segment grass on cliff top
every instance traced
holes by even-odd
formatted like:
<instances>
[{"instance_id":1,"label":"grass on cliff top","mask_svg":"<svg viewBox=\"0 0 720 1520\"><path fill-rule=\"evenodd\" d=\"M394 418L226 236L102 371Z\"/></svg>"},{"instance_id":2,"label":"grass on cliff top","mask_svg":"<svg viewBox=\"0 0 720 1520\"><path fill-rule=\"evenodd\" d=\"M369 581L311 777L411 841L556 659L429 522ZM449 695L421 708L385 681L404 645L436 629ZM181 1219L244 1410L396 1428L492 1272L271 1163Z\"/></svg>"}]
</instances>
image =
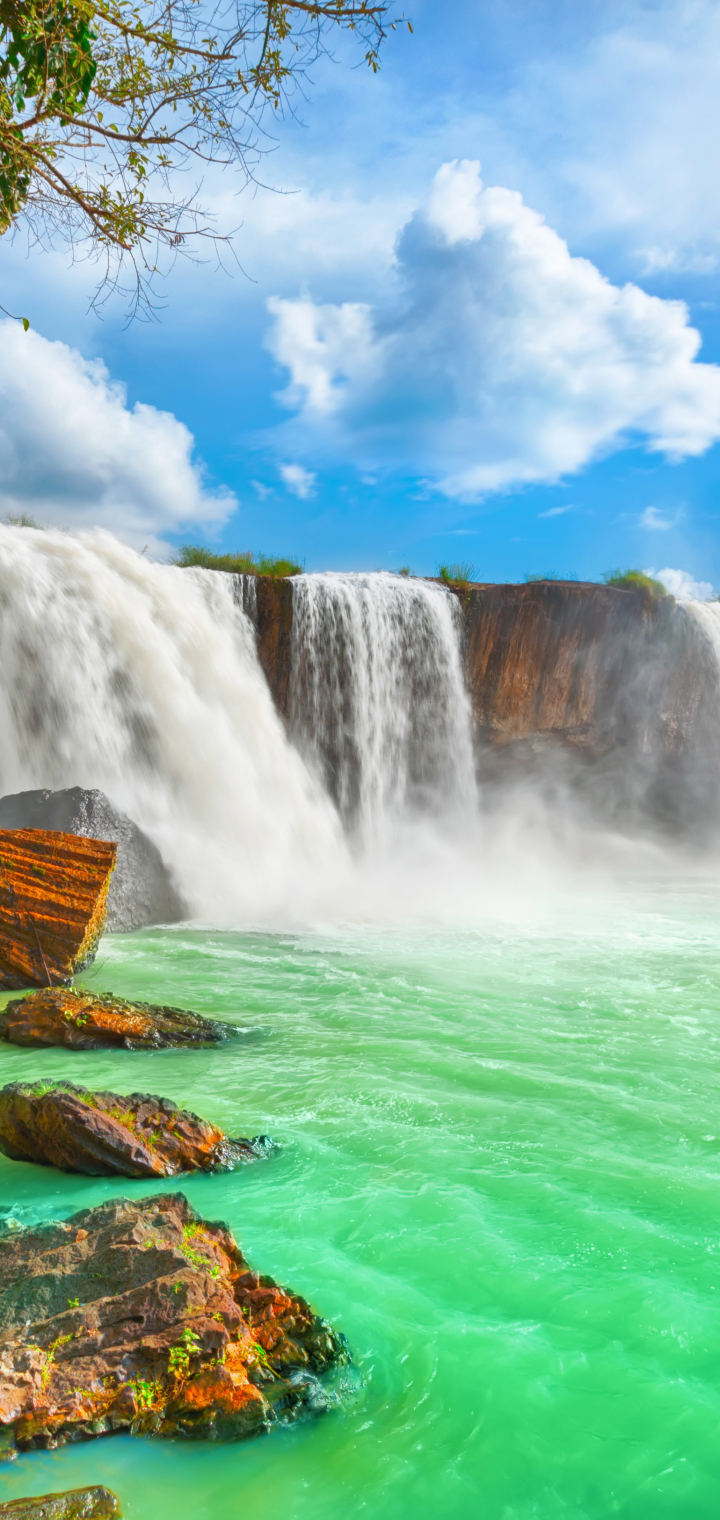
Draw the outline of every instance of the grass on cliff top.
<instances>
[{"instance_id":1,"label":"grass on cliff top","mask_svg":"<svg viewBox=\"0 0 720 1520\"><path fill-rule=\"evenodd\" d=\"M666 597L668 593L664 585L640 570L632 569L623 571L616 570L606 572L603 576L604 583L617 589L641 591L654 600Z\"/></svg>"},{"instance_id":2,"label":"grass on cliff top","mask_svg":"<svg viewBox=\"0 0 720 1520\"><path fill-rule=\"evenodd\" d=\"M174 564L183 568L196 567L238 574L261 575L273 578L284 578L304 573L304 566L293 560L268 556L261 554L256 555L250 552L218 554L200 546L190 544L181 546L174 560Z\"/></svg>"},{"instance_id":3,"label":"grass on cliff top","mask_svg":"<svg viewBox=\"0 0 720 1520\"><path fill-rule=\"evenodd\" d=\"M475 580L475 567L469 562L457 562L448 564L444 563L438 567L438 578L447 585L463 589L467 587Z\"/></svg>"}]
</instances>

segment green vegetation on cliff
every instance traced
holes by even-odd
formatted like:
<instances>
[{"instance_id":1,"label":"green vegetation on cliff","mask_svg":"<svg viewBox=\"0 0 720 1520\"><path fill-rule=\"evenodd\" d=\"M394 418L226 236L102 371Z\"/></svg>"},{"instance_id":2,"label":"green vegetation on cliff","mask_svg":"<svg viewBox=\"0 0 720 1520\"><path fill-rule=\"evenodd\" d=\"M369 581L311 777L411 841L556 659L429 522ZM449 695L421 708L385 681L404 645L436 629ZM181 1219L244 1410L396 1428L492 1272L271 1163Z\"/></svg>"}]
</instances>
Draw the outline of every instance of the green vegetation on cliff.
<instances>
[{"instance_id":1,"label":"green vegetation on cliff","mask_svg":"<svg viewBox=\"0 0 720 1520\"><path fill-rule=\"evenodd\" d=\"M660 582L654 579L646 573L636 569L630 569L623 571L615 570L606 572L602 577L605 583L618 589L627 590L641 590L651 597L659 599L668 595L666 587Z\"/></svg>"},{"instance_id":2,"label":"green vegetation on cliff","mask_svg":"<svg viewBox=\"0 0 720 1520\"><path fill-rule=\"evenodd\" d=\"M465 588L474 581L475 569L472 563L464 562L447 564L443 562L438 569L438 578L446 584L451 586Z\"/></svg>"},{"instance_id":3,"label":"green vegetation on cliff","mask_svg":"<svg viewBox=\"0 0 720 1520\"><path fill-rule=\"evenodd\" d=\"M283 578L303 573L304 567L294 560L274 557L248 552L217 554L203 547L194 545L182 545L173 563L184 568L197 567L232 573L270 576L274 578Z\"/></svg>"}]
</instances>

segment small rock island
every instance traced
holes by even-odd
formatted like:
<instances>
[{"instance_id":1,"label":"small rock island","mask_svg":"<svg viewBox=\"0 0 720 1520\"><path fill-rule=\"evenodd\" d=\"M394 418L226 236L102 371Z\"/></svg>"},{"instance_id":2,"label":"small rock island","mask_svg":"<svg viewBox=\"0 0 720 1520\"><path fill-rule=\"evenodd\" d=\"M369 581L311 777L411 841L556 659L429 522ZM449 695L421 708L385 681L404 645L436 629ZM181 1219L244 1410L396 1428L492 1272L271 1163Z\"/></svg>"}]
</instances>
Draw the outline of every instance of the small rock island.
<instances>
[{"instance_id":1,"label":"small rock island","mask_svg":"<svg viewBox=\"0 0 720 1520\"><path fill-rule=\"evenodd\" d=\"M182 1194L165 1194L134 1201L117 1198L62 1222L9 1232L0 1239L0 1443L7 1452L41 1449L121 1431L160 1436L237 1439L261 1433L275 1423L325 1411L332 1402L318 1377L348 1357L341 1337L300 1297L250 1268L227 1226L202 1220Z\"/></svg>"},{"instance_id":2,"label":"small rock island","mask_svg":"<svg viewBox=\"0 0 720 1520\"><path fill-rule=\"evenodd\" d=\"M267 1137L229 1139L220 1128L181 1108L168 1099L141 1093L126 1096L106 1091L91 1092L87 1088L64 1082L39 1081L32 1083L13 1083L0 1090L0 1152L13 1160L30 1161L92 1176L160 1177L195 1171L231 1170L241 1164L267 1157L274 1147Z\"/></svg>"},{"instance_id":3,"label":"small rock island","mask_svg":"<svg viewBox=\"0 0 720 1520\"><path fill-rule=\"evenodd\" d=\"M63 1047L76 1050L119 1048L128 1050L215 1045L237 1034L234 1026L182 1009L129 1001L111 994L98 994L62 987L53 986L9 1002L0 1014L0 1040L24 1047Z\"/></svg>"}]
</instances>

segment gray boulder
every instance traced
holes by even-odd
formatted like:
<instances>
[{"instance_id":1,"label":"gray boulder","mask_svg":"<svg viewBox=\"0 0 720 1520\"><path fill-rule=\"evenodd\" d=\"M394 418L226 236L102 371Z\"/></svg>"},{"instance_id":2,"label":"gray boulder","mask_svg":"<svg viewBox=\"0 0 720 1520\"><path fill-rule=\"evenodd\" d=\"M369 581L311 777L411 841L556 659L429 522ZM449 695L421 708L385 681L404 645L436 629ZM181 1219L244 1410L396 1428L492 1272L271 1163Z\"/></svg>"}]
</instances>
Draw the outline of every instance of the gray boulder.
<instances>
[{"instance_id":1,"label":"gray boulder","mask_svg":"<svg viewBox=\"0 0 720 1520\"><path fill-rule=\"evenodd\" d=\"M176 922L188 917L188 910L176 888L157 848L144 832L99 790L75 787L57 791L30 790L0 798L0 829L34 828L78 834L86 837L118 842L117 862L108 896L107 929L116 932L128 931L149 924Z\"/></svg>"}]
</instances>

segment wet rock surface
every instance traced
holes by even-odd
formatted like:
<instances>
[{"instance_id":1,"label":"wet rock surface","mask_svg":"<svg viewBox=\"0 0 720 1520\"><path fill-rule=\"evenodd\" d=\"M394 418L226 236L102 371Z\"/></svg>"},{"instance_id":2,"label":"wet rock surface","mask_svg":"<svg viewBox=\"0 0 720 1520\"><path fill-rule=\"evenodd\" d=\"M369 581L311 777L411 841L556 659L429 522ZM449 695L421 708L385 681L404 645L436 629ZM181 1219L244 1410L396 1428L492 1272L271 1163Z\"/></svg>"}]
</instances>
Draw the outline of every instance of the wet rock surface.
<instances>
[{"instance_id":1,"label":"wet rock surface","mask_svg":"<svg viewBox=\"0 0 720 1520\"><path fill-rule=\"evenodd\" d=\"M181 1194L165 1194L137 1201L118 1199L79 1213L61 1223L10 1232L0 1238L0 1436L16 1450L49 1449L64 1443L120 1431L161 1436L238 1439L264 1432L274 1423L330 1407L319 1376L346 1358L342 1339L298 1296L251 1270L225 1224L205 1222Z\"/></svg>"},{"instance_id":2,"label":"wet rock surface","mask_svg":"<svg viewBox=\"0 0 720 1520\"><path fill-rule=\"evenodd\" d=\"M122 1514L117 1497L107 1488L96 1486L12 1501L0 1505L0 1520L114 1520Z\"/></svg>"},{"instance_id":3,"label":"wet rock surface","mask_svg":"<svg viewBox=\"0 0 720 1520\"><path fill-rule=\"evenodd\" d=\"M144 925L177 922L187 917L187 909L156 846L140 828L100 790L74 787L55 791L45 789L25 791L0 798L0 829L39 829L62 832L117 843L117 862L107 897L107 928L112 932L126 932Z\"/></svg>"},{"instance_id":4,"label":"wet rock surface","mask_svg":"<svg viewBox=\"0 0 720 1520\"><path fill-rule=\"evenodd\" d=\"M229 1139L221 1129L164 1098L140 1093L125 1096L105 1091L93 1092L66 1082L12 1083L0 1090L0 1150L11 1159L51 1165L65 1171L97 1176L160 1177L191 1171L227 1170L268 1156L274 1147L267 1137Z\"/></svg>"},{"instance_id":5,"label":"wet rock surface","mask_svg":"<svg viewBox=\"0 0 720 1520\"><path fill-rule=\"evenodd\" d=\"M78 1050L113 1048L135 1049L210 1046L237 1035L234 1027L187 1010L128 1001L110 994L99 994L52 987L10 1002L0 1014L0 1040L24 1047L63 1047Z\"/></svg>"}]
</instances>

